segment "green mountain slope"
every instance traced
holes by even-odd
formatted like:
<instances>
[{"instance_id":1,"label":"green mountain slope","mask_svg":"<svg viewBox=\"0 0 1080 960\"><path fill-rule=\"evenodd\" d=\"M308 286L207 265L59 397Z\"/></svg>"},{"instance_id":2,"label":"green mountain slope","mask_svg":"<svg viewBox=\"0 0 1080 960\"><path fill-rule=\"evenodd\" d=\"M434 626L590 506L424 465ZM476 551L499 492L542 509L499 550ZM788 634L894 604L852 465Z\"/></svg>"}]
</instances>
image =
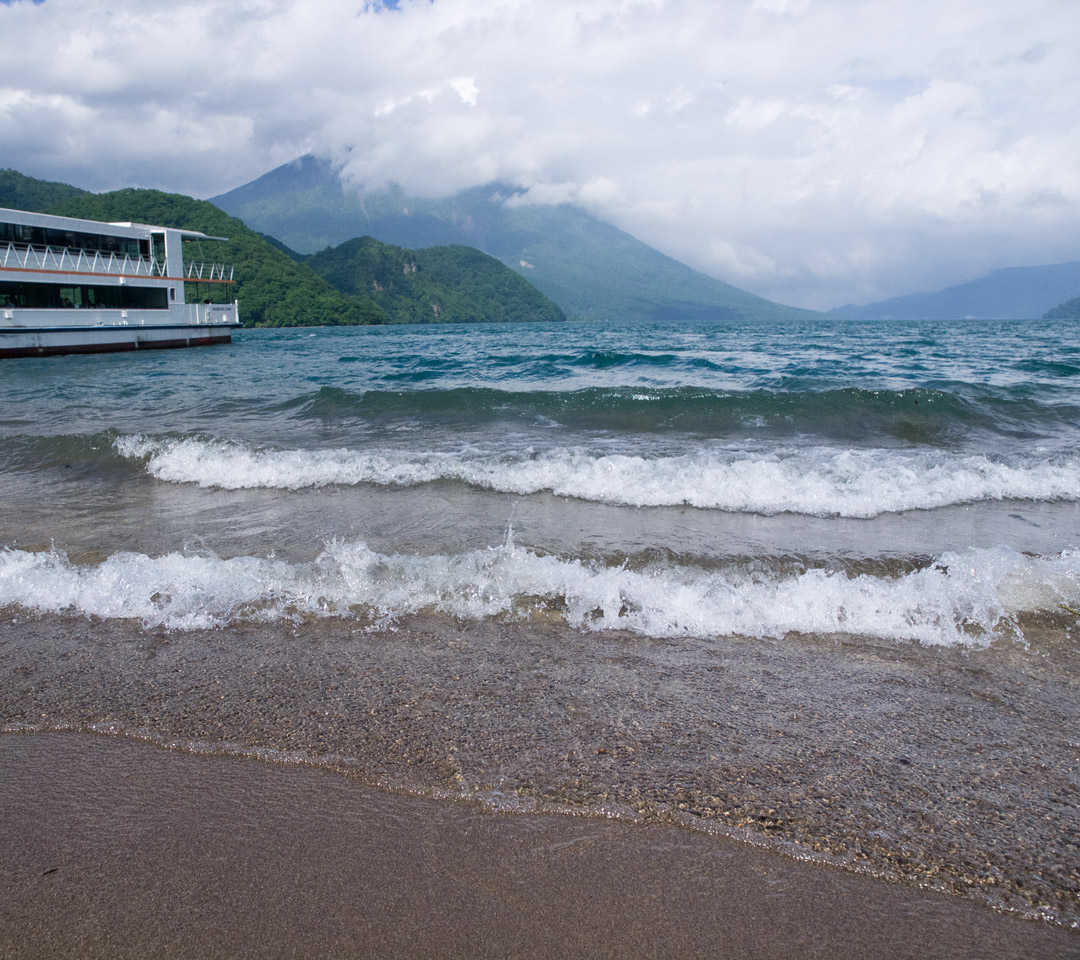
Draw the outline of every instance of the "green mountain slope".
<instances>
[{"instance_id":1,"label":"green mountain slope","mask_svg":"<svg viewBox=\"0 0 1080 960\"><path fill-rule=\"evenodd\" d=\"M413 248L462 243L484 251L515 270L558 304L570 316L602 319L755 318L780 321L813 316L812 312L773 303L698 272L571 205L539 206L514 202L520 192L507 186L489 185L435 200L408 197L395 188L361 195L344 191L336 172L325 162L304 156L212 201L259 231L276 236L291 247L307 254L358 236L370 236L387 243Z\"/></svg>"},{"instance_id":2,"label":"green mountain slope","mask_svg":"<svg viewBox=\"0 0 1080 960\"><path fill-rule=\"evenodd\" d=\"M859 307L850 305L834 309L829 313L851 319L888 319L907 320L977 318L982 319L1038 319L1061 302L1080 293L1080 261L1052 265L998 269L981 279L947 288L935 293L919 293L893 298Z\"/></svg>"},{"instance_id":3,"label":"green mountain slope","mask_svg":"<svg viewBox=\"0 0 1080 960\"><path fill-rule=\"evenodd\" d=\"M396 322L475 322L554 321L566 319L561 310L537 289L495 259L476 249L459 245L434 247L416 251L382 243L366 236L304 258L306 264L341 292L369 297Z\"/></svg>"},{"instance_id":4,"label":"green mountain slope","mask_svg":"<svg viewBox=\"0 0 1080 960\"><path fill-rule=\"evenodd\" d=\"M368 299L345 296L312 271L209 202L151 190L126 189L104 194L84 194L53 206L48 213L114 222L129 221L190 229L229 238L227 242L207 243L202 251L205 259L230 263L235 265L235 296L240 302L241 317L245 325L280 326L335 325L378 323L388 320L383 311Z\"/></svg>"},{"instance_id":5,"label":"green mountain slope","mask_svg":"<svg viewBox=\"0 0 1080 960\"><path fill-rule=\"evenodd\" d=\"M44 212L53 205L88 192L79 188L63 183L40 180L26 176L12 169L0 169L0 207L36 212Z\"/></svg>"}]
</instances>

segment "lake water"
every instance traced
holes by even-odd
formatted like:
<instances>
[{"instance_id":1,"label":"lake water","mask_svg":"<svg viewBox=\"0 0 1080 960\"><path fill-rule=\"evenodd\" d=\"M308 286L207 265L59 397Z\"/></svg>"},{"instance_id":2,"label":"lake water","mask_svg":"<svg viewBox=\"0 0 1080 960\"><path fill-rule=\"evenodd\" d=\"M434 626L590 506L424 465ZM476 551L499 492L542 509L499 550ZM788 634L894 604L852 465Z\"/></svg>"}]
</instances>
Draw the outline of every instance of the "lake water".
<instances>
[{"instance_id":1,"label":"lake water","mask_svg":"<svg viewBox=\"0 0 1080 960\"><path fill-rule=\"evenodd\" d=\"M588 324L241 331L231 347L3 362L0 372L0 696L6 729L81 729L133 735L164 744L331 765L370 783L512 810L549 809L638 820L666 819L854 869L922 884L1065 924L1080 921L1080 327L1068 321L853 323L824 318L779 328L750 324Z\"/></svg>"}]
</instances>

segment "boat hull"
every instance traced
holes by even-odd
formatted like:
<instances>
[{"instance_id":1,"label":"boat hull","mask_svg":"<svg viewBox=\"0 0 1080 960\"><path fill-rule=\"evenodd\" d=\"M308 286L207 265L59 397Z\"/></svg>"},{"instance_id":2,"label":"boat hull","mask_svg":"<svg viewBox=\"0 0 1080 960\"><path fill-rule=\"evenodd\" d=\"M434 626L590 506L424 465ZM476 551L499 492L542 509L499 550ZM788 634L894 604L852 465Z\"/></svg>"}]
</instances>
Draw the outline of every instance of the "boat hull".
<instances>
[{"instance_id":1,"label":"boat hull","mask_svg":"<svg viewBox=\"0 0 1080 960\"><path fill-rule=\"evenodd\" d=\"M0 357L11 358L90 353L98 353L153 349L170 349L230 343L233 331L239 328L237 324L204 324L163 324L151 326L113 326L4 329L0 327Z\"/></svg>"}]
</instances>

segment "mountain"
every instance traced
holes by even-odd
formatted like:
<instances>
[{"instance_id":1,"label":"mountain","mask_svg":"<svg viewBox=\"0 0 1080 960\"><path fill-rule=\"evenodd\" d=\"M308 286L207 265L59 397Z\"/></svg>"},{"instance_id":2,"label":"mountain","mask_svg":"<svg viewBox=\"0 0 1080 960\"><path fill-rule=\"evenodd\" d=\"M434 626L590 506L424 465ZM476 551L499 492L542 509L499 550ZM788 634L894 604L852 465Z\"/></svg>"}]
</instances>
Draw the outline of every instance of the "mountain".
<instances>
[{"instance_id":1,"label":"mountain","mask_svg":"<svg viewBox=\"0 0 1080 960\"><path fill-rule=\"evenodd\" d=\"M1043 319L1080 319L1080 297L1077 297L1060 304L1045 313Z\"/></svg>"},{"instance_id":2,"label":"mountain","mask_svg":"<svg viewBox=\"0 0 1080 960\"><path fill-rule=\"evenodd\" d=\"M414 323L445 322L472 322L561 321L567 319L559 307L528 282L499 261L471 247L453 245L411 250L363 237L303 258L303 262L338 290L351 295L369 298L396 322Z\"/></svg>"},{"instance_id":3,"label":"mountain","mask_svg":"<svg viewBox=\"0 0 1080 960\"><path fill-rule=\"evenodd\" d=\"M74 197L86 194L85 190L63 183L40 180L26 176L12 169L0 169L0 207L35 212L43 212L53 205Z\"/></svg>"},{"instance_id":4,"label":"mountain","mask_svg":"<svg viewBox=\"0 0 1080 960\"><path fill-rule=\"evenodd\" d=\"M276 169L211 201L260 232L275 236L294 249L308 254L362 235L413 249L460 243L480 249L520 273L572 317L602 319L750 318L783 321L815 316L813 312L774 303L696 271L571 205L539 205L523 203L520 189L495 183L434 200L407 196L398 188L362 193L346 192L333 166L308 155Z\"/></svg>"},{"instance_id":5,"label":"mountain","mask_svg":"<svg viewBox=\"0 0 1080 960\"><path fill-rule=\"evenodd\" d=\"M981 279L947 288L939 292L911 294L861 306L848 305L831 310L831 314L850 319L890 319L905 320L970 318L991 319L1027 319L1040 318L1061 302L1080 294L1080 260L1054 265L997 269Z\"/></svg>"}]
</instances>

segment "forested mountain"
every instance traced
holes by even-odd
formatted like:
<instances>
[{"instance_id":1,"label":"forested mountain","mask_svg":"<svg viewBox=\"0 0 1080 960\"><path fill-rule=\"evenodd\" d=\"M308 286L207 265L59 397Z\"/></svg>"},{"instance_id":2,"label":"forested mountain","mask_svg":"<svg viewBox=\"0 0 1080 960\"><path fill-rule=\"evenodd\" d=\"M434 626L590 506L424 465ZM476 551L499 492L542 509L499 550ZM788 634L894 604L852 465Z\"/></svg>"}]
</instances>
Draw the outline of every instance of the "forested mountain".
<instances>
[{"instance_id":1,"label":"forested mountain","mask_svg":"<svg viewBox=\"0 0 1080 960\"><path fill-rule=\"evenodd\" d=\"M308 254L362 235L410 248L464 243L497 258L549 296L571 317L602 319L692 319L757 318L781 321L814 316L812 312L772 303L687 267L573 205L540 205L524 203L519 189L496 184L470 189L442 199L411 198L395 188L358 194L344 189L336 171L327 162L308 156L279 168L212 201L257 230L276 236L292 248Z\"/></svg>"},{"instance_id":2,"label":"forested mountain","mask_svg":"<svg viewBox=\"0 0 1080 960\"><path fill-rule=\"evenodd\" d=\"M63 183L40 180L26 176L12 169L0 169L0 207L36 212L45 212L50 206L88 192L79 188Z\"/></svg>"},{"instance_id":3,"label":"forested mountain","mask_svg":"<svg viewBox=\"0 0 1080 960\"><path fill-rule=\"evenodd\" d=\"M369 298L397 322L475 322L554 321L566 319L558 306L497 260L473 248L457 245L411 250L362 237L304 258L304 262L341 292Z\"/></svg>"}]
</instances>

